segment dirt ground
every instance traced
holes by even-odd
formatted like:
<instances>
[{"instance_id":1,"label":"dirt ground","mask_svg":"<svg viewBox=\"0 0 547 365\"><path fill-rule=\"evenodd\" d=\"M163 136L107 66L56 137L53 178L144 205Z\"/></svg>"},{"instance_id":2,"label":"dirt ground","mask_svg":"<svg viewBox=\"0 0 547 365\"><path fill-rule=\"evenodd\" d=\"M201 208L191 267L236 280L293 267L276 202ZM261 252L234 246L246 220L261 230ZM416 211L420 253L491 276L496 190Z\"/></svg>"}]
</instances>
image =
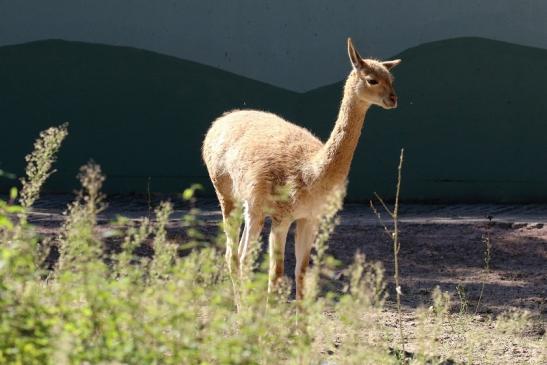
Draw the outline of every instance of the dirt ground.
<instances>
[{"instance_id":1,"label":"dirt ground","mask_svg":"<svg viewBox=\"0 0 547 365\"><path fill-rule=\"evenodd\" d=\"M438 285L443 289L455 293L457 284L463 285L471 304L477 300L482 281L486 282L483 297L482 311L495 313L510 308L524 308L542 316L546 315L547 271L547 205L476 205L402 205L400 215L400 233L401 245L400 258L403 298L403 305L413 308L429 302L431 289ZM351 262L356 251L360 250L366 254L368 260L381 261L386 269L386 276L390 277L393 272L392 246L388 236L368 205L362 204L347 204L340 214L340 223L329 241L330 253L345 264ZM115 196L108 199L108 208L100 217L100 222L106 230L109 222L119 214L134 219L151 215L151 211L160 198L148 202L145 197L133 196ZM31 219L41 233L50 234L56 231L63 219L62 212L72 197L65 195L49 195L40 200ZM215 200L207 200L199 203L200 217L205 223L204 230L211 235L217 234L221 216ZM184 235L179 220L189 209L174 199L175 211L169 223L169 232L172 237ZM294 250L292 231L287 244L286 263L286 273L292 274L294 266ZM490 234L491 250L490 272L484 271L484 236ZM262 236L267 238L267 223Z\"/></svg>"},{"instance_id":2,"label":"dirt ground","mask_svg":"<svg viewBox=\"0 0 547 365\"><path fill-rule=\"evenodd\" d=\"M483 281L485 285L479 314L495 315L511 308L527 309L543 324L535 330L535 335L543 335L545 331L547 280L547 205L403 205L400 214L400 271L403 295L402 302L407 325L413 326L414 317L410 314L419 306L430 305L432 289L437 286L452 293L458 307L456 289L459 284L464 288L471 310L474 310ZM346 204L340 215L340 222L329 242L330 252L345 265L351 262L357 250L364 252L368 260L382 261L389 281L388 290L391 295L387 307L393 307L394 289L392 282L393 266L392 246L389 238L368 205L362 204ZM160 199L156 197L151 201L141 196L116 196L108 198L109 208L100 215L101 229L108 229L108 223L117 215L123 215L132 219L149 216ZM39 201L30 220L45 235L55 233L63 219L62 213L71 197L64 195L49 195ZM199 203L200 217L204 223L203 230L213 237L218 231L218 224L221 218L216 201L206 200ZM175 211L168 226L170 237L184 237L184 231L181 227L181 217L188 212L188 207L174 197ZM291 230L286 253L286 273L292 276L294 265L294 252L293 235ZM491 248L490 271L484 269L485 238L488 234L490 238ZM267 237L267 223L262 236Z\"/></svg>"}]
</instances>

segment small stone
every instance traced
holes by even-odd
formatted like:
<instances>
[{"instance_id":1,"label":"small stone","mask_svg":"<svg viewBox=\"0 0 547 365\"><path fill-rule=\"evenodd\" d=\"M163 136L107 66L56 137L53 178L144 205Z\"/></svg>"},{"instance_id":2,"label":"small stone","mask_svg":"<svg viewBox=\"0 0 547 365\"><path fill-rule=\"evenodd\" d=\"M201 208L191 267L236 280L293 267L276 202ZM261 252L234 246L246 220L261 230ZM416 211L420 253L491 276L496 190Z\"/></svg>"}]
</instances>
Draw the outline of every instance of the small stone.
<instances>
[{"instance_id":1,"label":"small stone","mask_svg":"<svg viewBox=\"0 0 547 365\"><path fill-rule=\"evenodd\" d=\"M484 322L486 318L483 316L479 315L475 315L473 318L475 321L480 322Z\"/></svg>"}]
</instances>

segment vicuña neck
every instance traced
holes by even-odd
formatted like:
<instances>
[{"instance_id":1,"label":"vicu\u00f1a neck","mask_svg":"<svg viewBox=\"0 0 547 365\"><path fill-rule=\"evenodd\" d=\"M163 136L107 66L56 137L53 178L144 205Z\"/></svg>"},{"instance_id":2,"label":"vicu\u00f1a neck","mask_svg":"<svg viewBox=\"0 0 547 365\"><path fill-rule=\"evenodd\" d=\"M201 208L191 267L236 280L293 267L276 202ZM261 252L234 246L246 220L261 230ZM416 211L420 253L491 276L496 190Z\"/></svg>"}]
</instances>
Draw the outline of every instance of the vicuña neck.
<instances>
[{"instance_id":1,"label":"vicu\u00f1a neck","mask_svg":"<svg viewBox=\"0 0 547 365\"><path fill-rule=\"evenodd\" d=\"M329 138L316 157L316 183L327 182L330 184L340 184L344 183L348 175L351 163L361 132L364 122L365 115L370 105L356 97L355 88L358 82L358 75L352 71L347 80L344 89L344 93L337 120Z\"/></svg>"}]
</instances>

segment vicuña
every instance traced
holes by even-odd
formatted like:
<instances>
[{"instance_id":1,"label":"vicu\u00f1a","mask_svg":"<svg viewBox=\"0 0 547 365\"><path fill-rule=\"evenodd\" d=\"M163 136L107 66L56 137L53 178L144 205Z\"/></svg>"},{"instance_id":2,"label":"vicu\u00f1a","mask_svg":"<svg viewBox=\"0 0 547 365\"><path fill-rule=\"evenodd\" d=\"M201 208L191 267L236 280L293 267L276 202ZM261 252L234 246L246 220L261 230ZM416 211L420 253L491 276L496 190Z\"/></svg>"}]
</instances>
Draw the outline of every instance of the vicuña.
<instances>
[{"instance_id":1,"label":"vicu\u00f1a","mask_svg":"<svg viewBox=\"0 0 547 365\"><path fill-rule=\"evenodd\" d=\"M324 144L306 129L291 123L274 114L256 110L236 110L225 113L212 123L203 143L203 157L220 203L227 237L226 248L226 260L231 274L238 273L249 252L249 248L259 237L266 217L271 217L271 231L269 235L269 291L275 286L284 275L284 254L287 235L292 222L296 222L295 248L296 258L295 276L297 300L303 297L304 277L308 266L311 250L318 231L320 219L326 212L329 196L344 190L351 163L362 129L366 112L374 104L390 110L398 105L390 70L401 62L400 60L382 61L361 58L348 37L347 45L349 57L353 68L346 80L341 104L336 122L328 140ZM239 228L230 230L227 226L231 214L240 203L244 208L244 229L239 241Z\"/></svg>"}]
</instances>

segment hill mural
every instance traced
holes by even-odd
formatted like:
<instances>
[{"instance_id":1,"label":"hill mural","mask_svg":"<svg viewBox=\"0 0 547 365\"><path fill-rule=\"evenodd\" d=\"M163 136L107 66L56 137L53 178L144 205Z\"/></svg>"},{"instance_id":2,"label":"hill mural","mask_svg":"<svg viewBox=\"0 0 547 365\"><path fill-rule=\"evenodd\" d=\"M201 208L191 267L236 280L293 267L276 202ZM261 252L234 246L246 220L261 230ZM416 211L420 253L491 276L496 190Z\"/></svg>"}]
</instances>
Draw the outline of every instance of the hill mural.
<instances>
[{"instance_id":1,"label":"hill mural","mask_svg":"<svg viewBox=\"0 0 547 365\"><path fill-rule=\"evenodd\" d=\"M55 40L50 40L0 48L0 118L6 138L0 147L0 169L21 174L23 158L31 149L33 140L41 129L68 121L70 137L66 140L58 161L58 170L46 188L55 191L71 191L75 186L75 175L81 165L91 158L100 163L108 177L105 188L111 192L145 192L149 182L151 191L178 191L192 182L207 182L206 173L200 160L201 142L210 122L225 111L236 108L257 108L278 110L290 116L296 97L290 92L210 67L138 49Z\"/></svg>"},{"instance_id":2,"label":"hill mural","mask_svg":"<svg viewBox=\"0 0 547 365\"><path fill-rule=\"evenodd\" d=\"M309 128L324 140L328 135L337 113L342 90L342 82L303 93L296 93L203 65L138 49L55 40L0 47L0 118L3 138L0 147L0 168L21 175L26 155L39 131L49 126L69 122L70 133L60 154L56 173L46 187L51 191L69 191L75 187L77 168L91 158L102 165L108 178L105 188L109 192L146 192L149 184L151 191L175 192L194 182L209 183L200 155L201 140L212 120L226 110L237 108L255 108L272 111ZM479 38L460 38L426 44L401 52L403 63L394 71L400 102L399 109L387 111L374 108L368 113L364 131L350 174L349 199L366 200L375 191L388 198L392 196L400 147L406 150L402 198L408 201L547 201L547 110L541 101L547 94L547 51ZM15 181L0 178L0 189L5 189Z\"/></svg>"}]
</instances>

